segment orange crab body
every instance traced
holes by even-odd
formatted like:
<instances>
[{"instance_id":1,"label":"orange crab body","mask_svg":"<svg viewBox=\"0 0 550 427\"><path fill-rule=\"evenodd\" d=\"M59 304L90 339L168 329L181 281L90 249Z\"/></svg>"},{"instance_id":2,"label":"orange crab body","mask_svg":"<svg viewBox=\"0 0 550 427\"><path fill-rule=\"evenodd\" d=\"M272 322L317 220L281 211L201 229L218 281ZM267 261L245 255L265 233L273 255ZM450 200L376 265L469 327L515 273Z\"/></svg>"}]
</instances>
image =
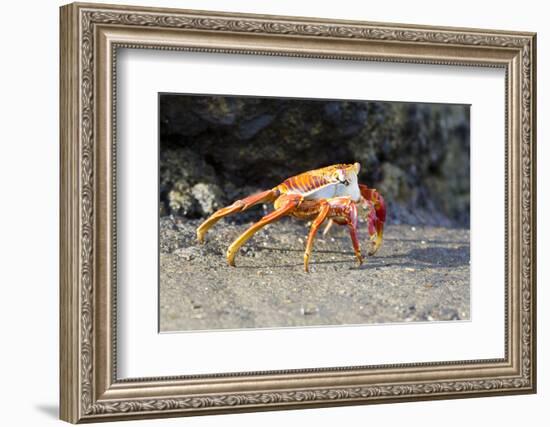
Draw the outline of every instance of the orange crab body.
<instances>
[{"instance_id":1,"label":"orange crab body","mask_svg":"<svg viewBox=\"0 0 550 427\"><path fill-rule=\"evenodd\" d=\"M314 238L320 226L327 220L326 233L333 223L348 227L356 256L360 265L363 260L361 253L357 229L359 215L363 215L367 222L371 246L367 254L373 255L381 245L386 214L386 207L382 197L377 191L359 183L357 178L360 168L359 162L352 164L338 164L310 171L291 177L272 189L245 198L215 212L197 228L197 240L202 243L206 232L218 221L225 216L245 210L257 204L273 202L275 210L250 227L231 244L227 252L228 265L235 266L234 259L241 246L255 233L264 226L285 216L292 216L299 219L312 221L304 255L304 268L307 273Z\"/></svg>"}]
</instances>

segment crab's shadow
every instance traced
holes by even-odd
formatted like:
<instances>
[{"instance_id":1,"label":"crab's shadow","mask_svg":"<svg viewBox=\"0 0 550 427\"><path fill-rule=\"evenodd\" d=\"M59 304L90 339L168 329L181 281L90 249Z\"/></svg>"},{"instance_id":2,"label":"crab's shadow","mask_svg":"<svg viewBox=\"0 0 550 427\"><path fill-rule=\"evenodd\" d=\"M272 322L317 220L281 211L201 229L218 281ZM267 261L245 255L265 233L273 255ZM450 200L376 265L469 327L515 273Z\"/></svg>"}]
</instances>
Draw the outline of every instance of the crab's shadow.
<instances>
[{"instance_id":1,"label":"crab's shadow","mask_svg":"<svg viewBox=\"0 0 550 427\"><path fill-rule=\"evenodd\" d=\"M364 269L396 267L422 269L449 268L465 266L469 265L470 259L470 249L468 245L462 245L454 248L437 247L415 248L403 253L385 255L383 254L366 257L364 263L360 266L349 268L359 270ZM329 254L333 254L341 256L341 258L330 260L311 260L309 265L350 264L355 264L355 254L350 251L324 250L315 250L314 253ZM269 268L273 269L294 267L304 265L298 262L290 264L282 264L268 263L264 264L240 266L240 268L256 269L259 268ZM290 253L303 253L303 249L292 249L277 247L264 247L254 248L259 251Z\"/></svg>"}]
</instances>

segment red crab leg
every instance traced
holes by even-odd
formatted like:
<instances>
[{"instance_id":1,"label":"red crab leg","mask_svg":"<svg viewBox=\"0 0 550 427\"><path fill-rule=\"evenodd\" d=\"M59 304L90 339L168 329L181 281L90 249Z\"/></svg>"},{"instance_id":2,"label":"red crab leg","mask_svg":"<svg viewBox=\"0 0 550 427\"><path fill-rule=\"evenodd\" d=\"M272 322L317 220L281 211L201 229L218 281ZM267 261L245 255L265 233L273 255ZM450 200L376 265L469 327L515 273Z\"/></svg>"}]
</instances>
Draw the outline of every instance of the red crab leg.
<instances>
[{"instance_id":1,"label":"red crab leg","mask_svg":"<svg viewBox=\"0 0 550 427\"><path fill-rule=\"evenodd\" d=\"M366 185L360 184L359 185L362 197L372 204L374 208L375 215L369 215L369 234L371 235L371 239L374 243L368 254L373 255L377 252L382 242L384 225L386 217L386 206L383 197L374 189L369 189ZM371 223L374 227L374 231L371 232Z\"/></svg>"},{"instance_id":2,"label":"red crab leg","mask_svg":"<svg viewBox=\"0 0 550 427\"><path fill-rule=\"evenodd\" d=\"M361 253L357 229L358 217L356 204L350 201L346 210L346 214L347 224L357 260L359 265L361 265L363 260Z\"/></svg>"},{"instance_id":3,"label":"red crab leg","mask_svg":"<svg viewBox=\"0 0 550 427\"><path fill-rule=\"evenodd\" d=\"M275 189L271 189L252 195L240 200L235 201L232 205L220 209L214 213L202 223L197 229L197 240L200 244L204 242L204 236L208 230L222 218L233 213L241 212L251 207L260 203L268 203L274 201L280 193Z\"/></svg>"},{"instance_id":4,"label":"red crab leg","mask_svg":"<svg viewBox=\"0 0 550 427\"><path fill-rule=\"evenodd\" d=\"M346 197L338 197L340 198L329 199L328 202L331 208L329 215L333 221L340 225L347 225L349 231L353 246L359 265L362 265L363 258L361 254L360 245L358 237L357 224L358 226L358 217L357 206L353 201Z\"/></svg>"},{"instance_id":5,"label":"red crab leg","mask_svg":"<svg viewBox=\"0 0 550 427\"><path fill-rule=\"evenodd\" d=\"M321 205L319 214L313 222L311 226L307 241L306 248L304 255L304 268L305 272L309 272L308 266L311 253L313 245L314 238L320 226L325 220L330 210L330 206L326 201L321 201L320 204Z\"/></svg>"},{"instance_id":6,"label":"red crab leg","mask_svg":"<svg viewBox=\"0 0 550 427\"><path fill-rule=\"evenodd\" d=\"M274 211L265 216L260 220L251 226L240 236L232 243L228 249L226 254L228 263L231 266L235 266L234 259L240 247L260 229L266 225L279 219L288 214L299 205L303 198L301 195L294 195L282 195L277 201L278 208Z\"/></svg>"}]
</instances>

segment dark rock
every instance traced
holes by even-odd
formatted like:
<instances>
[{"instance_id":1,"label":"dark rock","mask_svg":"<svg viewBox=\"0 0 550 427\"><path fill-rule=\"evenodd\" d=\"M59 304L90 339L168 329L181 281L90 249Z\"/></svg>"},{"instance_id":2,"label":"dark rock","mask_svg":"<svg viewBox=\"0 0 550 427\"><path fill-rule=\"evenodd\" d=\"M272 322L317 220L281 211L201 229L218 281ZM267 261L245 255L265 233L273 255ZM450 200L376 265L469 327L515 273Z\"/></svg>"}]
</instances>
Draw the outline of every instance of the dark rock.
<instances>
[{"instance_id":1,"label":"dark rock","mask_svg":"<svg viewBox=\"0 0 550 427\"><path fill-rule=\"evenodd\" d=\"M244 140L248 140L254 136L259 132L270 124L273 120L274 116L265 114L267 115L261 115L241 124L239 127L237 132L238 136Z\"/></svg>"},{"instance_id":2,"label":"dark rock","mask_svg":"<svg viewBox=\"0 0 550 427\"><path fill-rule=\"evenodd\" d=\"M470 205L469 126L469 107L462 105L265 98L219 96L165 95L160 98L160 213L176 214L191 218L208 216L216 205L220 207L260 190L271 188L288 177L304 171L336 163L361 162L360 181L381 191L388 205L388 221L397 223L468 226ZM193 190L198 183L213 186L207 192L216 197L199 200ZM204 191L195 190L202 198Z\"/></svg>"}]
</instances>

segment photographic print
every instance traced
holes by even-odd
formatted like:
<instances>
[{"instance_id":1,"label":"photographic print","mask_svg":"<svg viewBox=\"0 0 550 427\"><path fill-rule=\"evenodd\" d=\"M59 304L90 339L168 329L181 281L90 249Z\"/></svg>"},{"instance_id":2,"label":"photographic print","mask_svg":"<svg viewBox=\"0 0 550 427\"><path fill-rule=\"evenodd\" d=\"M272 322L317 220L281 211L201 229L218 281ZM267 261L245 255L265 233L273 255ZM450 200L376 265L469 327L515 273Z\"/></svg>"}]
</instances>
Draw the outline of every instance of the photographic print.
<instances>
[{"instance_id":1,"label":"photographic print","mask_svg":"<svg viewBox=\"0 0 550 427\"><path fill-rule=\"evenodd\" d=\"M159 316L161 332L254 328L268 328L470 320L470 106L463 105L346 100L179 94L161 93L159 97Z\"/></svg>"},{"instance_id":2,"label":"photographic print","mask_svg":"<svg viewBox=\"0 0 550 427\"><path fill-rule=\"evenodd\" d=\"M536 393L536 33L529 32L368 22L157 8L73 3L60 8L60 314L60 419L75 423Z\"/></svg>"}]
</instances>

